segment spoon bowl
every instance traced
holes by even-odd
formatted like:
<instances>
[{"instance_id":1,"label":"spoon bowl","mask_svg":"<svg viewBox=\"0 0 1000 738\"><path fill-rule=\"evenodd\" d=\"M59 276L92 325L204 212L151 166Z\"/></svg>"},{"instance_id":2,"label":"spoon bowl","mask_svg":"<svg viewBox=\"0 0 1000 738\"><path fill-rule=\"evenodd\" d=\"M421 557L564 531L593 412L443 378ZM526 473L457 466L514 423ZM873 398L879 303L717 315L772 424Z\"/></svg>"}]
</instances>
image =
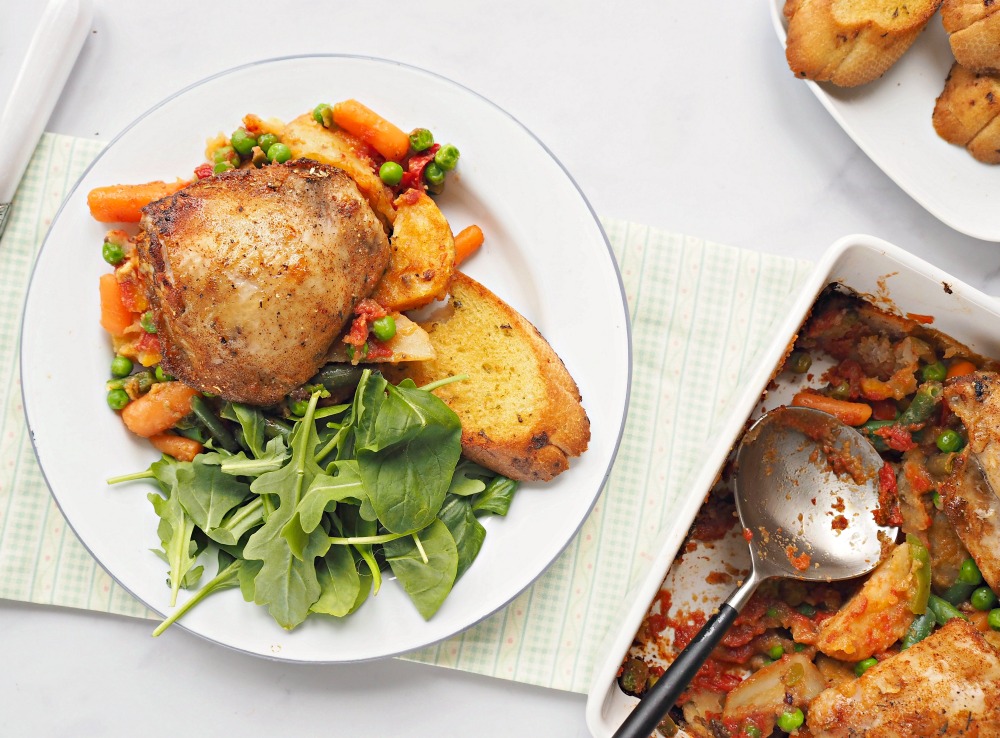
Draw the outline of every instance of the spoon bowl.
<instances>
[{"instance_id":1,"label":"spoon bowl","mask_svg":"<svg viewBox=\"0 0 1000 738\"><path fill-rule=\"evenodd\" d=\"M616 732L613 738L648 738L713 651L761 582L774 577L829 581L858 577L872 571L880 561L884 541L893 541L897 529L878 525L874 513L880 506L879 474L884 462L867 438L827 413L804 407L780 407L763 415L745 433L735 454L735 504L751 554L751 571L666 670Z\"/></svg>"}]
</instances>

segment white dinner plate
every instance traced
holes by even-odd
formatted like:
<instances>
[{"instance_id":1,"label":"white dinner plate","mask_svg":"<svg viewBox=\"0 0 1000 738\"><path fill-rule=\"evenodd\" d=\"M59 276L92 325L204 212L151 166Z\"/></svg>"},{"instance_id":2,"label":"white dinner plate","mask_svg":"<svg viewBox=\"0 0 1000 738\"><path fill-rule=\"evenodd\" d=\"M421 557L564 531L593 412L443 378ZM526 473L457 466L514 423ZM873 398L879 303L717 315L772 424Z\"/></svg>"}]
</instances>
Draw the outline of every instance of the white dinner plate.
<instances>
[{"instance_id":1,"label":"white dinner plate","mask_svg":"<svg viewBox=\"0 0 1000 738\"><path fill-rule=\"evenodd\" d=\"M939 15L935 15L910 49L881 78L856 88L841 88L831 84L804 81L841 127L886 175L930 213L955 230L987 241L1000 241L1000 166L979 163L962 147L947 143L937 135L931 121L936 99L941 93L954 59ZM773 25L783 49L786 39L786 23L782 12L785 0L769 0Z\"/></svg>"},{"instance_id":2,"label":"white dinner plate","mask_svg":"<svg viewBox=\"0 0 1000 738\"><path fill-rule=\"evenodd\" d=\"M432 73L384 60L346 56L306 56L263 61L221 73L177 93L143 115L116 138L80 178L55 219L35 265L25 308L21 339L23 388L27 421L45 478L62 512L83 544L121 585L161 615L170 611L165 565L149 550L159 546L156 517L145 495L153 488L143 482L107 487L106 478L147 468L159 456L146 442L131 435L106 404L104 387L113 355L109 339L99 325L98 279L108 268L99 254L107 227L89 217L86 193L96 186L188 177L203 159L207 137L236 129L245 112L288 120L321 102L357 98L407 130L422 125L460 148L461 160L438 201L455 231L475 222L486 232L486 245L462 268L518 309L547 337L576 380L593 426L589 450L550 484L523 484L507 517L483 519L488 532L481 554L430 621L423 620L397 583L390 581L355 614L343 620L314 615L292 632L283 631L263 608L243 602L238 589L215 594L194 608L178 625L208 639L245 652L291 661L344 662L378 658L413 650L453 635L497 611L527 587L561 554L590 512L609 473L624 425L631 371L628 315L619 274L605 234L581 190L544 145L508 114L472 91Z\"/></svg>"}]
</instances>

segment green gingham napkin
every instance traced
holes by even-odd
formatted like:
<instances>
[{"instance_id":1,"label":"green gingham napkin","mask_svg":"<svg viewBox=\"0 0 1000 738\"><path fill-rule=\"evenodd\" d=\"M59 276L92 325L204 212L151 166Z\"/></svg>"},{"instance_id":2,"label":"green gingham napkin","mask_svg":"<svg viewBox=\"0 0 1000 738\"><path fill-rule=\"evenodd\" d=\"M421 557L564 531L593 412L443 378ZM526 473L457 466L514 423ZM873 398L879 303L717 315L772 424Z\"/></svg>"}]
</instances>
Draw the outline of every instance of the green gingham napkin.
<instances>
[{"instance_id":1,"label":"green gingham napkin","mask_svg":"<svg viewBox=\"0 0 1000 738\"><path fill-rule=\"evenodd\" d=\"M634 368L628 421L613 472L593 512L566 551L535 584L503 610L464 633L403 658L559 689L586 692L596 657L594 647L604 638L630 585L655 553L652 546L659 529L674 519L688 479L703 454L713 424L789 296L809 273L810 263L723 246L622 221L602 219L623 277L632 324ZM74 607L139 617L155 617L114 582L75 539L46 489L25 428L20 388L18 334L25 293L33 259L66 192L102 146L99 142L47 134L41 140L15 198L11 221L0 245L0 567L0 598Z\"/></svg>"}]
</instances>

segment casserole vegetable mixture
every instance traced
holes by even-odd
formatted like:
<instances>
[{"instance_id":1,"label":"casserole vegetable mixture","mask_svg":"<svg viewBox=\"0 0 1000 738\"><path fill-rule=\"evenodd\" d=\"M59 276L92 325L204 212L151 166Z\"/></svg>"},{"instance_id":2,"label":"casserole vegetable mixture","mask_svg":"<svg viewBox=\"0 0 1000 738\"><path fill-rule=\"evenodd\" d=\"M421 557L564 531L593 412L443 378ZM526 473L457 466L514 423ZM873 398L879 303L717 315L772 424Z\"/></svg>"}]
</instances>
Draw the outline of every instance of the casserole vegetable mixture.
<instances>
[{"instance_id":1,"label":"casserole vegetable mixture","mask_svg":"<svg viewBox=\"0 0 1000 738\"><path fill-rule=\"evenodd\" d=\"M819 298L775 381L798 387L790 403L824 410L862 431L883 456L877 522L899 528L898 540L886 542L880 565L862 580L832 583L771 580L762 585L661 727L660 733L733 738L765 736L1000 735L1000 502L991 489L1000 489L1000 377L997 365L929 327L929 316L894 316L855 296L830 288ZM713 606L671 590L669 574L618 674L620 689L640 698L705 622ZM703 557L725 549L724 539L742 541L725 471L696 520L674 566L683 566L685 557ZM733 585L741 571L715 553L708 583Z\"/></svg>"}]
</instances>

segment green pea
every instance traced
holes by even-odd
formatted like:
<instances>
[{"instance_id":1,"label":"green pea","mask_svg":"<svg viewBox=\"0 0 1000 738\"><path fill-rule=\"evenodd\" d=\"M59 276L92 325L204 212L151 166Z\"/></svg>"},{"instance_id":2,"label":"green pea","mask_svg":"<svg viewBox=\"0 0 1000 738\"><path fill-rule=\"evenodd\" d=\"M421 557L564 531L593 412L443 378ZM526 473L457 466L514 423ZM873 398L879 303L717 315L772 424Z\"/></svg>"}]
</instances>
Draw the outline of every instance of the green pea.
<instances>
[{"instance_id":1,"label":"green pea","mask_svg":"<svg viewBox=\"0 0 1000 738\"><path fill-rule=\"evenodd\" d=\"M420 152L430 148L434 143L434 138L432 132L425 128L416 128L409 135L410 144L414 151Z\"/></svg>"},{"instance_id":2,"label":"green pea","mask_svg":"<svg viewBox=\"0 0 1000 738\"><path fill-rule=\"evenodd\" d=\"M460 156L459 150L453 144L444 144L435 154L434 161L442 170L447 171L453 170L457 164Z\"/></svg>"},{"instance_id":3,"label":"green pea","mask_svg":"<svg viewBox=\"0 0 1000 738\"><path fill-rule=\"evenodd\" d=\"M291 414L300 417L304 416L308 408L308 401L302 400L295 400L290 402L289 403L289 410Z\"/></svg>"},{"instance_id":4,"label":"green pea","mask_svg":"<svg viewBox=\"0 0 1000 738\"><path fill-rule=\"evenodd\" d=\"M807 646L805 644L801 643L795 643L793 648L794 652L799 653L805 650L806 650Z\"/></svg>"},{"instance_id":5,"label":"green pea","mask_svg":"<svg viewBox=\"0 0 1000 738\"><path fill-rule=\"evenodd\" d=\"M877 664L878 660L874 657L870 657L856 663L854 670L855 675L859 677L863 675L866 671Z\"/></svg>"},{"instance_id":6,"label":"green pea","mask_svg":"<svg viewBox=\"0 0 1000 738\"><path fill-rule=\"evenodd\" d=\"M290 160L292 156L291 151L287 145L279 142L274 144L267 149L267 160L273 163L282 163Z\"/></svg>"},{"instance_id":7,"label":"green pea","mask_svg":"<svg viewBox=\"0 0 1000 738\"><path fill-rule=\"evenodd\" d=\"M794 351L789 355L788 364L789 369L795 373L802 374L806 373L811 366L812 359L809 353L802 351Z\"/></svg>"},{"instance_id":8,"label":"green pea","mask_svg":"<svg viewBox=\"0 0 1000 738\"><path fill-rule=\"evenodd\" d=\"M333 123L333 111L331 106L325 103L321 103L315 107L312 114L315 121L319 124L327 128L331 127Z\"/></svg>"},{"instance_id":9,"label":"green pea","mask_svg":"<svg viewBox=\"0 0 1000 738\"><path fill-rule=\"evenodd\" d=\"M750 738L761 738L762 734L760 729L753 725L748 725L743 728L744 734Z\"/></svg>"},{"instance_id":10,"label":"green pea","mask_svg":"<svg viewBox=\"0 0 1000 738\"><path fill-rule=\"evenodd\" d=\"M803 615L810 618L816 615L817 611L815 607L807 603L804 603L797 608L798 612Z\"/></svg>"},{"instance_id":11,"label":"green pea","mask_svg":"<svg viewBox=\"0 0 1000 738\"><path fill-rule=\"evenodd\" d=\"M428 184L435 185L443 184L445 177L444 171L436 163L432 162L425 167L423 175Z\"/></svg>"},{"instance_id":12,"label":"green pea","mask_svg":"<svg viewBox=\"0 0 1000 738\"><path fill-rule=\"evenodd\" d=\"M224 161L235 164L239 162L239 155L233 146L223 146L213 152L213 159L216 164Z\"/></svg>"},{"instance_id":13,"label":"green pea","mask_svg":"<svg viewBox=\"0 0 1000 738\"><path fill-rule=\"evenodd\" d=\"M975 589L970 596L970 602L975 609L981 611L988 611L996 607L999 599L989 586L982 586Z\"/></svg>"},{"instance_id":14,"label":"green pea","mask_svg":"<svg viewBox=\"0 0 1000 738\"><path fill-rule=\"evenodd\" d=\"M174 377L164 371L161 365L157 365L154 372L154 376L158 382L165 382L174 380Z\"/></svg>"},{"instance_id":15,"label":"green pea","mask_svg":"<svg viewBox=\"0 0 1000 738\"><path fill-rule=\"evenodd\" d=\"M804 715L800 707L793 710L785 712L780 715L777 720L777 724L780 729L786 732L792 732L801 726L804 721Z\"/></svg>"},{"instance_id":16,"label":"green pea","mask_svg":"<svg viewBox=\"0 0 1000 738\"><path fill-rule=\"evenodd\" d=\"M768 656L773 660L777 660L781 658L784 654L784 648L780 645L776 645L769 648L767 652Z\"/></svg>"},{"instance_id":17,"label":"green pea","mask_svg":"<svg viewBox=\"0 0 1000 738\"><path fill-rule=\"evenodd\" d=\"M776 608L772 606L767 609L765 614L769 618L775 619L779 617L779 612Z\"/></svg>"},{"instance_id":18,"label":"green pea","mask_svg":"<svg viewBox=\"0 0 1000 738\"><path fill-rule=\"evenodd\" d=\"M1000 630L1000 608L997 608L990 611L987 619L987 623L990 628L994 630Z\"/></svg>"},{"instance_id":19,"label":"green pea","mask_svg":"<svg viewBox=\"0 0 1000 738\"><path fill-rule=\"evenodd\" d=\"M120 355L116 355L111 364L111 373L113 377L123 378L127 376L132 372L133 366L133 362L127 357Z\"/></svg>"},{"instance_id":20,"label":"green pea","mask_svg":"<svg viewBox=\"0 0 1000 738\"><path fill-rule=\"evenodd\" d=\"M379 172L380 179L388 186L396 186L401 182L403 175L403 168L399 163L392 161L387 161L381 165Z\"/></svg>"},{"instance_id":21,"label":"green pea","mask_svg":"<svg viewBox=\"0 0 1000 738\"><path fill-rule=\"evenodd\" d=\"M113 389L107 393L107 402L110 408L114 410L120 410L130 403L130 399L126 391L122 389Z\"/></svg>"},{"instance_id":22,"label":"green pea","mask_svg":"<svg viewBox=\"0 0 1000 738\"><path fill-rule=\"evenodd\" d=\"M964 584L978 585L984 582L979 568L974 559L968 558L962 562L957 582Z\"/></svg>"},{"instance_id":23,"label":"green pea","mask_svg":"<svg viewBox=\"0 0 1000 738\"><path fill-rule=\"evenodd\" d=\"M115 266L122 262L124 258L124 251L120 245L105 241L102 247L102 257L110 265Z\"/></svg>"},{"instance_id":24,"label":"green pea","mask_svg":"<svg viewBox=\"0 0 1000 738\"><path fill-rule=\"evenodd\" d=\"M213 168L213 173L218 174L226 172L231 170L235 168L232 163L226 161L222 161L215 164Z\"/></svg>"},{"instance_id":25,"label":"green pea","mask_svg":"<svg viewBox=\"0 0 1000 738\"><path fill-rule=\"evenodd\" d=\"M251 156L253 147L257 145L257 139L249 134L244 128L239 128L231 135L230 142L232 148L242 156Z\"/></svg>"},{"instance_id":26,"label":"green pea","mask_svg":"<svg viewBox=\"0 0 1000 738\"><path fill-rule=\"evenodd\" d=\"M962 438L956 431L949 429L941 432L937 437L935 442L940 451L946 453L955 452L961 449L964 444Z\"/></svg>"},{"instance_id":27,"label":"green pea","mask_svg":"<svg viewBox=\"0 0 1000 738\"><path fill-rule=\"evenodd\" d=\"M387 341L393 338L396 333L396 323L392 316L388 315L375 320L372 324L372 331L377 339L381 341Z\"/></svg>"},{"instance_id":28,"label":"green pea","mask_svg":"<svg viewBox=\"0 0 1000 738\"><path fill-rule=\"evenodd\" d=\"M835 399L840 399L845 400L850 397L851 389L849 382L844 381L832 387L829 392L829 396Z\"/></svg>"},{"instance_id":29,"label":"green pea","mask_svg":"<svg viewBox=\"0 0 1000 738\"><path fill-rule=\"evenodd\" d=\"M935 508L939 510L943 509L942 500L939 492L935 491L932 495L932 503Z\"/></svg>"},{"instance_id":30,"label":"green pea","mask_svg":"<svg viewBox=\"0 0 1000 738\"><path fill-rule=\"evenodd\" d=\"M922 381L936 381L940 382L945 380L947 375L947 367L940 361L935 361L934 363L926 365L920 371Z\"/></svg>"},{"instance_id":31,"label":"green pea","mask_svg":"<svg viewBox=\"0 0 1000 738\"><path fill-rule=\"evenodd\" d=\"M259 137L257 141L257 146L266 154L270 147L279 142L278 136L268 133Z\"/></svg>"},{"instance_id":32,"label":"green pea","mask_svg":"<svg viewBox=\"0 0 1000 738\"><path fill-rule=\"evenodd\" d=\"M154 334L158 332L152 311L147 311L141 316L140 321L141 326L146 333Z\"/></svg>"}]
</instances>

